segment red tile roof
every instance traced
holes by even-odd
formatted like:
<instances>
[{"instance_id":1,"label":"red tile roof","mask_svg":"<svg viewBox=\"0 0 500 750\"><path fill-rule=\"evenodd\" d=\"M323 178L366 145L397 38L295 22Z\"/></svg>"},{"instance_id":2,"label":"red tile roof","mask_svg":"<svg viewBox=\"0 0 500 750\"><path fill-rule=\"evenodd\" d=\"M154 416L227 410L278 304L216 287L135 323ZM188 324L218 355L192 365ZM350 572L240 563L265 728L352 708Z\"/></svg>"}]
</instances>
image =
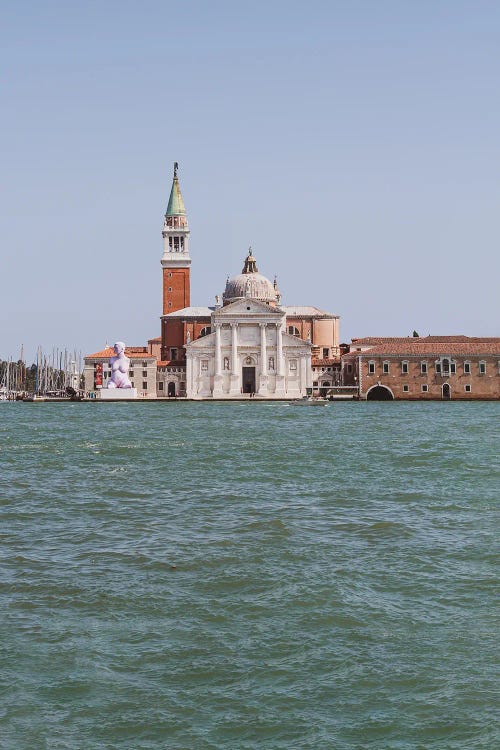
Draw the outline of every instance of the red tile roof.
<instances>
[{"instance_id":1,"label":"red tile roof","mask_svg":"<svg viewBox=\"0 0 500 750\"><path fill-rule=\"evenodd\" d=\"M463 356L500 355L500 339L473 340L459 341L455 340L430 342L420 339L410 338L405 339L403 343L398 340L388 343L383 343L361 352L353 351L342 356L347 357L354 357L358 356L369 357L382 355L393 356L407 355L424 356L458 355Z\"/></svg>"},{"instance_id":2,"label":"red tile roof","mask_svg":"<svg viewBox=\"0 0 500 750\"><path fill-rule=\"evenodd\" d=\"M442 336L432 335L424 337L375 337L353 338L351 346L364 345L377 345L382 344L411 343L459 342L495 343L500 341L500 337L470 337L463 335L446 335Z\"/></svg>"},{"instance_id":3,"label":"red tile roof","mask_svg":"<svg viewBox=\"0 0 500 750\"><path fill-rule=\"evenodd\" d=\"M340 359L334 359L328 358L322 359L313 357L311 361L312 366L331 366L336 364L340 364Z\"/></svg>"},{"instance_id":4,"label":"red tile roof","mask_svg":"<svg viewBox=\"0 0 500 750\"><path fill-rule=\"evenodd\" d=\"M154 355L150 355L146 347L126 347L125 352L126 356L132 359L154 359ZM91 354L85 356L85 359L90 359L109 358L115 355L115 353L112 347L107 347L101 351Z\"/></svg>"}]
</instances>

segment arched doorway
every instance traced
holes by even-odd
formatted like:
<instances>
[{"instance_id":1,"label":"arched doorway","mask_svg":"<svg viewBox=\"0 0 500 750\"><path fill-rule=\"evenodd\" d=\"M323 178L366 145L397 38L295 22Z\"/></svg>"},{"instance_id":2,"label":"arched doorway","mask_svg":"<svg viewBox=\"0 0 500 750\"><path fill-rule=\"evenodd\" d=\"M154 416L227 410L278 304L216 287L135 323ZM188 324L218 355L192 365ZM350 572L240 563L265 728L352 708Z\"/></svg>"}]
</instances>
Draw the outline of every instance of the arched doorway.
<instances>
[{"instance_id":1,"label":"arched doorway","mask_svg":"<svg viewBox=\"0 0 500 750\"><path fill-rule=\"evenodd\" d=\"M451 393L450 384L446 383L442 385L442 398L445 400L449 400L451 397Z\"/></svg>"},{"instance_id":2,"label":"arched doorway","mask_svg":"<svg viewBox=\"0 0 500 750\"><path fill-rule=\"evenodd\" d=\"M168 397L175 397L176 393L175 390L175 382L169 382L167 388L167 393Z\"/></svg>"},{"instance_id":3,"label":"arched doorway","mask_svg":"<svg viewBox=\"0 0 500 750\"><path fill-rule=\"evenodd\" d=\"M366 400L375 400L379 401L394 400L394 397L392 392L387 386L378 385L370 388L366 395Z\"/></svg>"}]
</instances>

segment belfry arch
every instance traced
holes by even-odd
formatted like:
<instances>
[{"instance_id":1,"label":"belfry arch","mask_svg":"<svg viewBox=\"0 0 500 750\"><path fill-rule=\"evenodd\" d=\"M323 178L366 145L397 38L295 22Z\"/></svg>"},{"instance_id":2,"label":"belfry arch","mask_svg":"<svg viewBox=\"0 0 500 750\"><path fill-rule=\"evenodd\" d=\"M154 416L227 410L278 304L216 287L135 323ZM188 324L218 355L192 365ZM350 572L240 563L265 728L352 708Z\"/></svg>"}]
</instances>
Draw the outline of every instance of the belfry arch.
<instances>
[{"instance_id":1,"label":"belfry arch","mask_svg":"<svg viewBox=\"0 0 500 750\"><path fill-rule=\"evenodd\" d=\"M366 396L366 400L387 401L394 400L394 395L391 389L383 385L378 384L373 386L367 391Z\"/></svg>"}]
</instances>

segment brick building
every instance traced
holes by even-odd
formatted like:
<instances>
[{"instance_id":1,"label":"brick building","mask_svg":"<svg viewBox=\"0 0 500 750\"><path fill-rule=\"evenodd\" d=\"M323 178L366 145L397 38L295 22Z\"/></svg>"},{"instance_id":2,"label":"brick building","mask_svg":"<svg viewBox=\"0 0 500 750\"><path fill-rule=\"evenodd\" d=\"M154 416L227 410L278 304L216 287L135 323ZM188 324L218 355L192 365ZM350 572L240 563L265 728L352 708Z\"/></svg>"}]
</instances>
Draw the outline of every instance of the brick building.
<instances>
[{"instance_id":1,"label":"brick building","mask_svg":"<svg viewBox=\"0 0 500 750\"><path fill-rule=\"evenodd\" d=\"M395 399L418 400L447 400L500 399L500 338L484 338L461 336L429 336L402 338L353 338L349 353L342 356L342 375L344 385L358 386L360 398L371 400L390 400Z\"/></svg>"}]
</instances>

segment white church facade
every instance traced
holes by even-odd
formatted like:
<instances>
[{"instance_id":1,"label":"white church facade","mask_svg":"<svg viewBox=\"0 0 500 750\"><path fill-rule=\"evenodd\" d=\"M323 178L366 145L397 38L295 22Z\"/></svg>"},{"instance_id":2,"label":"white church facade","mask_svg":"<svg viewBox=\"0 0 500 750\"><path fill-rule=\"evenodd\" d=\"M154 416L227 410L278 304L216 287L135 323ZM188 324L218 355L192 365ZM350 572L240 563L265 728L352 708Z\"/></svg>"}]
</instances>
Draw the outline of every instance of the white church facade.
<instances>
[{"instance_id":1,"label":"white church facade","mask_svg":"<svg viewBox=\"0 0 500 750\"><path fill-rule=\"evenodd\" d=\"M188 398L197 399L238 397L242 394L248 394L263 398L296 398L306 394L312 386L311 355L311 344L296 337L286 333L286 313L278 307L273 307L249 296L214 310L212 314L212 333L186 345L186 394Z\"/></svg>"}]
</instances>

